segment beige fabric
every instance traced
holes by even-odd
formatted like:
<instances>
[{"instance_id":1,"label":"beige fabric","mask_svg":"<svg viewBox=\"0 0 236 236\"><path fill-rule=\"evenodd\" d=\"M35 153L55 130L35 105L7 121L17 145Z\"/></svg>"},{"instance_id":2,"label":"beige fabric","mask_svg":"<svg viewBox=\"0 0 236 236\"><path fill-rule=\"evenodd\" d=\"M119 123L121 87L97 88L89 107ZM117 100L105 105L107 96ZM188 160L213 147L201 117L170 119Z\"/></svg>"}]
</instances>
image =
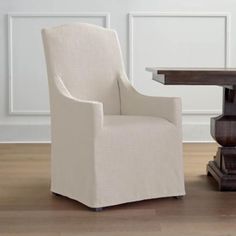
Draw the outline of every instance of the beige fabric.
<instances>
[{"instance_id":1,"label":"beige fabric","mask_svg":"<svg viewBox=\"0 0 236 236\"><path fill-rule=\"evenodd\" d=\"M179 98L149 97L138 93L131 85L125 74L118 40L114 31L86 24L73 24L42 30L48 71L52 128L52 146L51 187L52 191L79 201L90 207L101 207L139 200L171 196L185 195L182 156L181 123L181 104Z\"/></svg>"},{"instance_id":2,"label":"beige fabric","mask_svg":"<svg viewBox=\"0 0 236 236\"><path fill-rule=\"evenodd\" d=\"M49 30L44 30L47 39L45 43L48 53L51 59L47 60L50 64L50 73L54 75L59 75L62 79L66 87L75 98L89 100L94 100L102 102L104 106L104 114L120 114L120 108L119 93L117 81L118 76L123 67L119 47L117 36L115 32L110 30L109 31L103 28L86 24L80 24L76 25L72 24L53 28Z\"/></svg>"}]
</instances>

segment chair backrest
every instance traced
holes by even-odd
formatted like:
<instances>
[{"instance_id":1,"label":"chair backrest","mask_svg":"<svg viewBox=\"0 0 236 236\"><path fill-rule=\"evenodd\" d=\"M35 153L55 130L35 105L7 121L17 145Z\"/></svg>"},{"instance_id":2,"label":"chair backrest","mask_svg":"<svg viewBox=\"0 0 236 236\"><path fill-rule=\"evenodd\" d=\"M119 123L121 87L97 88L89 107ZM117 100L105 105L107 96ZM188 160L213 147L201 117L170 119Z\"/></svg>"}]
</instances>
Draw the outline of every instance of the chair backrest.
<instances>
[{"instance_id":1,"label":"chair backrest","mask_svg":"<svg viewBox=\"0 0 236 236\"><path fill-rule=\"evenodd\" d=\"M49 81L49 93L55 81L53 81L56 76L60 76L71 95L79 99L98 101L103 103L104 111L105 114L115 115L120 114L120 97L118 83L118 76L124 69L120 47L117 35L115 31L93 25L82 23L76 23L42 30L42 33L44 45L47 64Z\"/></svg>"}]
</instances>

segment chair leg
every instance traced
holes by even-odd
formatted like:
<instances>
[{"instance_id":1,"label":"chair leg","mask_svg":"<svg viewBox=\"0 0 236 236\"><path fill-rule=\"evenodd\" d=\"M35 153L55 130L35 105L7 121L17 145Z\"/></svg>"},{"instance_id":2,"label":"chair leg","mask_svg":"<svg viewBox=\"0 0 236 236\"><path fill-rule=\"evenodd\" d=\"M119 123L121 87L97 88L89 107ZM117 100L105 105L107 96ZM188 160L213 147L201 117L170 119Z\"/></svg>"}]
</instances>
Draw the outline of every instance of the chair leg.
<instances>
[{"instance_id":1,"label":"chair leg","mask_svg":"<svg viewBox=\"0 0 236 236\"><path fill-rule=\"evenodd\" d=\"M103 208L101 207L99 208L92 208L95 212L99 212L103 211Z\"/></svg>"},{"instance_id":2,"label":"chair leg","mask_svg":"<svg viewBox=\"0 0 236 236\"><path fill-rule=\"evenodd\" d=\"M181 196L176 196L174 197L178 200L181 200L185 197L183 196L179 195Z\"/></svg>"}]
</instances>

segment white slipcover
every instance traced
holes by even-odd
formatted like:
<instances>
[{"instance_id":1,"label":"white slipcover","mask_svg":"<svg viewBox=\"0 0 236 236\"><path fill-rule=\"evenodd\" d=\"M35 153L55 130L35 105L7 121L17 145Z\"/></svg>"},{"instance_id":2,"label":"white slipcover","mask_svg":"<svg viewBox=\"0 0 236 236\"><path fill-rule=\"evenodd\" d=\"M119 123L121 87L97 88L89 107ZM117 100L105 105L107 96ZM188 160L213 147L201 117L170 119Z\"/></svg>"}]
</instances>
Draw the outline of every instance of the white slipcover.
<instances>
[{"instance_id":1,"label":"white slipcover","mask_svg":"<svg viewBox=\"0 0 236 236\"><path fill-rule=\"evenodd\" d=\"M183 171L182 149L181 114L181 98L153 97L142 95L136 91L127 78L125 72L119 42L115 31L92 25L79 23L61 26L42 30L48 72L51 114L52 139L51 168L51 191L76 200L92 208L97 208L146 199L174 196L181 196L185 194Z\"/></svg>"}]
</instances>

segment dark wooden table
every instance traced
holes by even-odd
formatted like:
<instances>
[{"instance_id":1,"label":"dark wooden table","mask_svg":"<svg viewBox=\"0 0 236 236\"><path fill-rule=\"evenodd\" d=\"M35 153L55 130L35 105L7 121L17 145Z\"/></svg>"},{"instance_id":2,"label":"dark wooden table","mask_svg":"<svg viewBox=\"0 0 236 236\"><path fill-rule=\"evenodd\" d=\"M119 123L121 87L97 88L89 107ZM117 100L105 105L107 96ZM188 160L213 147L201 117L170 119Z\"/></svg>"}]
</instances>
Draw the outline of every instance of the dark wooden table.
<instances>
[{"instance_id":1,"label":"dark wooden table","mask_svg":"<svg viewBox=\"0 0 236 236\"><path fill-rule=\"evenodd\" d=\"M214 85L223 87L223 101L222 114L217 117L211 118L211 135L220 145L213 161L209 161L207 165L207 176L213 176L218 183L220 191L236 191L236 69L227 69L223 68L215 69L199 69L169 68L147 68L147 70L153 73L153 80L166 85Z\"/></svg>"}]
</instances>

